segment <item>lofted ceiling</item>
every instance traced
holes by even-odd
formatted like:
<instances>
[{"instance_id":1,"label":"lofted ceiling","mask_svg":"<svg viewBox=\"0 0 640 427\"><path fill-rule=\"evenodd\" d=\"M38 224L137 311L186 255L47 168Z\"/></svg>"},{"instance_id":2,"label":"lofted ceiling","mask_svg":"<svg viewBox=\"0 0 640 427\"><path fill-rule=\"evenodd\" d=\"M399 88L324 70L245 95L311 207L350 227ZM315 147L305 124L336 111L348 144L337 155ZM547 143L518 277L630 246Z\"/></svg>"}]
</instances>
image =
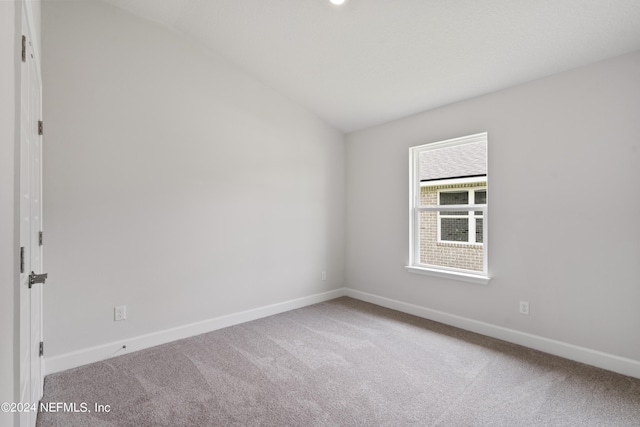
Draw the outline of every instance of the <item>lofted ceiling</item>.
<instances>
[{"instance_id":1,"label":"lofted ceiling","mask_svg":"<svg viewBox=\"0 0 640 427\"><path fill-rule=\"evenodd\" d=\"M136 15L158 22L225 57L234 64L344 132L350 132L622 54L640 49L640 0L350 0L343 7L336 7L327 0L104 0Z\"/></svg>"}]
</instances>

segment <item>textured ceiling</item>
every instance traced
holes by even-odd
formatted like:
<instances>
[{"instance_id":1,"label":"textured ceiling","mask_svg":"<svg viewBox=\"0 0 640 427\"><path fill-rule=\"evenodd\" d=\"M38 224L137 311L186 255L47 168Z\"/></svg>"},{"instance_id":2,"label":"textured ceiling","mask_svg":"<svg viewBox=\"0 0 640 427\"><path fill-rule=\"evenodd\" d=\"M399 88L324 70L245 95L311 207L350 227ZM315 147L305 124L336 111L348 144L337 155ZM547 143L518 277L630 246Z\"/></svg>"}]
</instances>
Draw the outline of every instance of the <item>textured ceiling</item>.
<instances>
[{"instance_id":1,"label":"textured ceiling","mask_svg":"<svg viewBox=\"0 0 640 427\"><path fill-rule=\"evenodd\" d=\"M625 53L640 49L640 0L351 0L343 7L332 6L327 0L105 0L111 4L148 19L162 23L197 43L203 44L344 132L353 131Z\"/></svg>"}]
</instances>

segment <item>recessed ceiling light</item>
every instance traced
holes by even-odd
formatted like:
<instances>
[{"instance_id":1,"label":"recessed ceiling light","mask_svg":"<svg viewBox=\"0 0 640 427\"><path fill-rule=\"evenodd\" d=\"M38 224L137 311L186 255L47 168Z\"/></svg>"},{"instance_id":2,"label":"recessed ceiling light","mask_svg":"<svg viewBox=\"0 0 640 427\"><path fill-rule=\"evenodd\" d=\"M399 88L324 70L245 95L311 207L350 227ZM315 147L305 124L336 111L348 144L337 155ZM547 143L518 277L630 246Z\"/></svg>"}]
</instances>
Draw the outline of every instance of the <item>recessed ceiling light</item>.
<instances>
[{"instance_id":1,"label":"recessed ceiling light","mask_svg":"<svg viewBox=\"0 0 640 427\"><path fill-rule=\"evenodd\" d=\"M346 0L329 0L332 4L340 6L341 5L345 4L348 1Z\"/></svg>"}]
</instances>

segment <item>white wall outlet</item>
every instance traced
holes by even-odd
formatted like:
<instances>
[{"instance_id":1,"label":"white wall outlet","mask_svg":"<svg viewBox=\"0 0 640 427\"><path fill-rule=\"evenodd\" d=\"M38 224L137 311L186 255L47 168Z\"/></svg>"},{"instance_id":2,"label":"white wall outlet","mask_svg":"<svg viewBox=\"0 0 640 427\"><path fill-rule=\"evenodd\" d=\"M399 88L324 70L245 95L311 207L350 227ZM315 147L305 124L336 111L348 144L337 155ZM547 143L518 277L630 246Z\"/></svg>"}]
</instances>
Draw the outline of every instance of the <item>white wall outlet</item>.
<instances>
[{"instance_id":1,"label":"white wall outlet","mask_svg":"<svg viewBox=\"0 0 640 427\"><path fill-rule=\"evenodd\" d=\"M519 304L519 310L520 314L527 315L529 315L529 302L525 301L520 301Z\"/></svg>"},{"instance_id":2,"label":"white wall outlet","mask_svg":"<svg viewBox=\"0 0 640 427\"><path fill-rule=\"evenodd\" d=\"M326 271L322 271L321 276L322 281L326 281Z\"/></svg>"},{"instance_id":3,"label":"white wall outlet","mask_svg":"<svg viewBox=\"0 0 640 427\"><path fill-rule=\"evenodd\" d=\"M126 306L122 305L123 306L118 306L114 307L114 321L118 321L125 320L126 318Z\"/></svg>"}]
</instances>

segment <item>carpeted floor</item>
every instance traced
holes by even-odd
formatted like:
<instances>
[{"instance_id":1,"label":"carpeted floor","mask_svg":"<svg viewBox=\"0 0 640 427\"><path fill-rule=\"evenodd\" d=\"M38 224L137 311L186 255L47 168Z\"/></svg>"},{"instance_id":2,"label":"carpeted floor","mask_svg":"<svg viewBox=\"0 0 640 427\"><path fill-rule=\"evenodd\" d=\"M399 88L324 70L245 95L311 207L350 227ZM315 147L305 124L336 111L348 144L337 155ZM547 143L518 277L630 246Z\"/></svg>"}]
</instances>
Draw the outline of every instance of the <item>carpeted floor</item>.
<instances>
[{"instance_id":1,"label":"carpeted floor","mask_svg":"<svg viewBox=\"0 0 640 427\"><path fill-rule=\"evenodd\" d=\"M92 412L80 413L63 412L39 414L37 426L422 426L640 426L640 380L591 367L497 340L348 298L334 300L47 376L43 402L85 403ZM110 406L110 412L98 413L93 411L95 403Z\"/></svg>"}]
</instances>

